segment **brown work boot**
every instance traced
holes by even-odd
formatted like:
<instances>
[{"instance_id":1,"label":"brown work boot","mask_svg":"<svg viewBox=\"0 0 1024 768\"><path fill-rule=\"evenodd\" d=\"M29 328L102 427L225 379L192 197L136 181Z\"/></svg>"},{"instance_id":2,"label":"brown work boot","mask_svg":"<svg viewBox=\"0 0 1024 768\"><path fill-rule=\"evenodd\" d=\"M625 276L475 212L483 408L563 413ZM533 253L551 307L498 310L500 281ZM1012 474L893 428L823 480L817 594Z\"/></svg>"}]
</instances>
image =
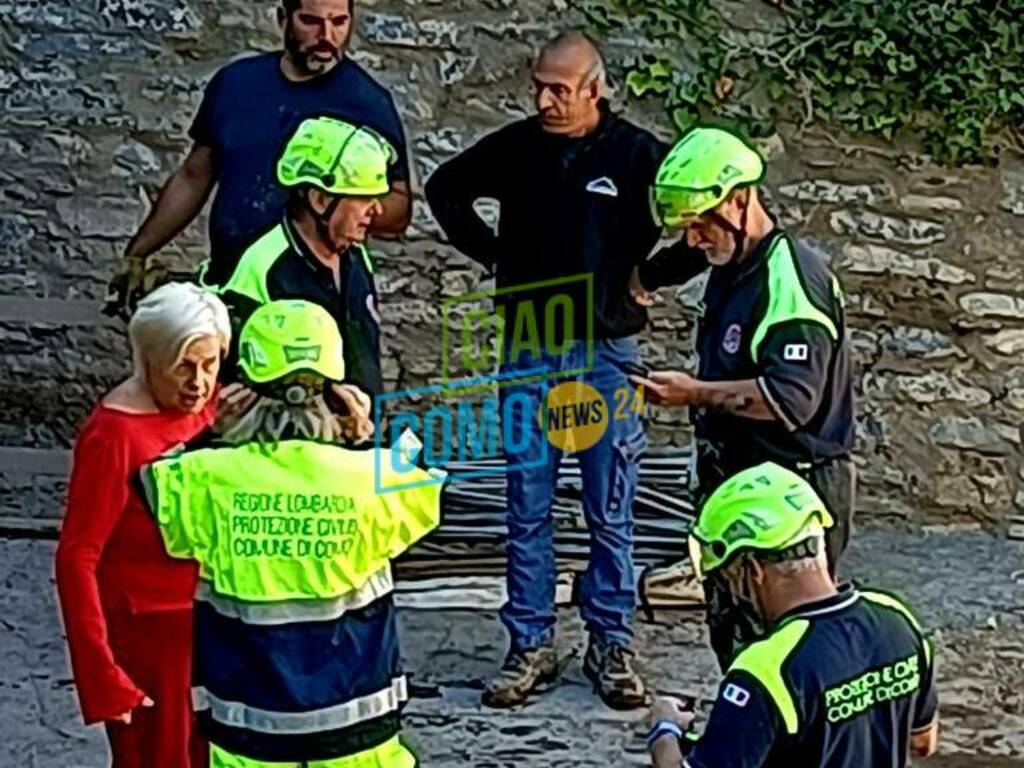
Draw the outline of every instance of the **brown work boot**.
<instances>
[{"instance_id":1,"label":"brown work boot","mask_svg":"<svg viewBox=\"0 0 1024 768\"><path fill-rule=\"evenodd\" d=\"M556 681L558 676L558 660L555 648L549 644L538 648L520 652L510 651L501 669L488 685L481 699L485 707L504 708L515 706L525 702L532 692L544 690Z\"/></svg>"},{"instance_id":2,"label":"brown work boot","mask_svg":"<svg viewBox=\"0 0 1024 768\"><path fill-rule=\"evenodd\" d=\"M633 667L632 660L633 652L625 646L618 644L605 644L591 636L583 663L583 672L593 684L595 690L606 705L614 709L625 710L640 708L647 703L647 691L643 680Z\"/></svg>"}]
</instances>

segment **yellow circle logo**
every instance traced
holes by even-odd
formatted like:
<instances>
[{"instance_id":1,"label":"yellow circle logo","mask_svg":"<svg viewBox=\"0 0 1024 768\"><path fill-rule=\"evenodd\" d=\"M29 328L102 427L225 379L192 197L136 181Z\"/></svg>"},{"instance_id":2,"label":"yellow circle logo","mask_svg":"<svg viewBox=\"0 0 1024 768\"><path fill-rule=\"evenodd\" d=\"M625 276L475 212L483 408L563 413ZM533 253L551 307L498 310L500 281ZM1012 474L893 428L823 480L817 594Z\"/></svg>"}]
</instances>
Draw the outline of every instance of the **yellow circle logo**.
<instances>
[{"instance_id":1,"label":"yellow circle logo","mask_svg":"<svg viewBox=\"0 0 1024 768\"><path fill-rule=\"evenodd\" d=\"M608 405L603 396L594 387L581 381L571 381L561 383L549 390L539 413L540 424L551 444L567 453L583 451L593 446L602 438L609 425Z\"/></svg>"}]
</instances>

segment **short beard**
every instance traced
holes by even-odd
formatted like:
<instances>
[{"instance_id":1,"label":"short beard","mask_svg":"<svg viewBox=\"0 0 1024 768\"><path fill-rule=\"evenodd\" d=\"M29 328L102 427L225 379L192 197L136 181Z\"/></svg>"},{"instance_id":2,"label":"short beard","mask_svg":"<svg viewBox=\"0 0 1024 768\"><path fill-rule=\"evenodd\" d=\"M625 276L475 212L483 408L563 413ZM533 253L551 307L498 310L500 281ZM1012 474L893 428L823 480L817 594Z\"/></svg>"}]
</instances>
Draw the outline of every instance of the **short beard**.
<instances>
[{"instance_id":1,"label":"short beard","mask_svg":"<svg viewBox=\"0 0 1024 768\"><path fill-rule=\"evenodd\" d=\"M332 65L322 65L318 70L310 67L310 55L302 51L301 46L293 34L293 24L290 16L285 22L284 37L284 48L295 67L304 74L313 76L321 74L334 68L343 59L352 35L353 28L350 27L348 34L337 50L335 61Z\"/></svg>"}]
</instances>

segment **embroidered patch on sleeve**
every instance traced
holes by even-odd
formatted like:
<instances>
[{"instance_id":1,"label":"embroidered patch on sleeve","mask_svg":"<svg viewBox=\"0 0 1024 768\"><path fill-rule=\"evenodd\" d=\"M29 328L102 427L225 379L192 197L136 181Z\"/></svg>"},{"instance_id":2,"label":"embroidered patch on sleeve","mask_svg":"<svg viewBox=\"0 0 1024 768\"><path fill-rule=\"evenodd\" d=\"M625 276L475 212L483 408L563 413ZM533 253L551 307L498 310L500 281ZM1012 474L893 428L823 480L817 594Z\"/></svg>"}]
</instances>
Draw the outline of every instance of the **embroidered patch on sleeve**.
<instances>
[{"instance_id":1,"label":"embroidered patch on sleeve","mask_svg":"<svg viewBox=\"0 0 1024 768\"><path fill-rule=\"evenodd\" d=\"M750 693L745 689L735 684L731 683L726 686L722 696L724 700L738 707L742 708L746 706L750 699Z\"/></svg>"},{"instance_id":2,"label":"embroidered patch on sleeve","mask_svg":"<svg viewBox=\"0 0 1024 768\"><path fill-rule=\"evenodd\" d=\"M799 343L801 344L788 344L784 347L783 354L783 360L793 362L807 362L809 355L809 348L807 344Z\"/></svg>"},{"instance_id":3,"label":"embroidered patch on sleeve","mask_svg":"<svg viewBox=\"0 0 1024 768\"><path fill-rule=\"evenodd\" d=\"M735 354L740 348L742 340L742 327L738 324L731 324L727 329L723 339L722 347L725 352L729 354Z\"/></svg>"}]
</instances>

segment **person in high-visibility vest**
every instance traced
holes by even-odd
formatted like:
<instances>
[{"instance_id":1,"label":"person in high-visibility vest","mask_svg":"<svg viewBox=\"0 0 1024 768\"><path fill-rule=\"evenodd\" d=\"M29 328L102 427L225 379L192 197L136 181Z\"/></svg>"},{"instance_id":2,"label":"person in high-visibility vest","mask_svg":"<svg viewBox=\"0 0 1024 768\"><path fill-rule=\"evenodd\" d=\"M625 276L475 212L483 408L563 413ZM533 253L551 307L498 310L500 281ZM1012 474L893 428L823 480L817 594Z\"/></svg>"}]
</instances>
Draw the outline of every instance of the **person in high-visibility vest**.
<instances>
[{"instance_id":1,"label":"person in high-visibility vest","mask_svg":"<svg viewBox=\"0 0 1024 768\"><path fill-rule=\"evenodd\" d=\"M243 380L259 397L247 413L220 431L207 448L195 448L146 466L141 473L146 497L171 556L198 560L201 578L195 605L196 638L193 697L201 724L211 743L210 768L413 768L417 759L399 739L401 709L407 697L406 680L401 672L390 562L439 524L442 472L421 470L396 450L358 450L345 446L346 423L329 409L323 393L344 376L342 340L336 324L325 309L306 301L276 301L257 308L241 332L239 365Z\"/></svg>"},{"instance_id":2,"label":"person in high-visibility vest","mask_svg":"<svg viewBox=\"0 0 1024 768\"><path fill-rule=\"evenodd\" d=\"M928 757L937 750L939 720L933 646L911 609L893 593L834 583L826 558L826 533L835 521L809 480L774 462L765 462L729 477L705 502L690 536L691 561L699 579L721 574L737 611L752 614L751 625L765 627L760 637L741 652L728 668L702 734L697 738L691 728L694 716L672 698L657 699L651 707L647 740L654 768L863 768L871 767L904 768L916 757Z\"/></svg>"},{"instance_id":3,"label":"person in high-visibility vest","mask_svg":"<svg viewBox=\"0 0 1024 768\"><path fill-rule=\"evenodd\" d=\"M336 322L342 334L347 378L372 396L383 393L383 377L380 353L380 320L374 261L365 245L366 235L383 210L382 200L390 193L388 174L396 156L393 147L371 129L327 116L304 119L284 146L276 163L276 182L291 192L281 219L248 247L219 290L235 322L242 326L255 308L272 300L300 299L314 302L327 309Z\"/></svg>"}]
</instances>

